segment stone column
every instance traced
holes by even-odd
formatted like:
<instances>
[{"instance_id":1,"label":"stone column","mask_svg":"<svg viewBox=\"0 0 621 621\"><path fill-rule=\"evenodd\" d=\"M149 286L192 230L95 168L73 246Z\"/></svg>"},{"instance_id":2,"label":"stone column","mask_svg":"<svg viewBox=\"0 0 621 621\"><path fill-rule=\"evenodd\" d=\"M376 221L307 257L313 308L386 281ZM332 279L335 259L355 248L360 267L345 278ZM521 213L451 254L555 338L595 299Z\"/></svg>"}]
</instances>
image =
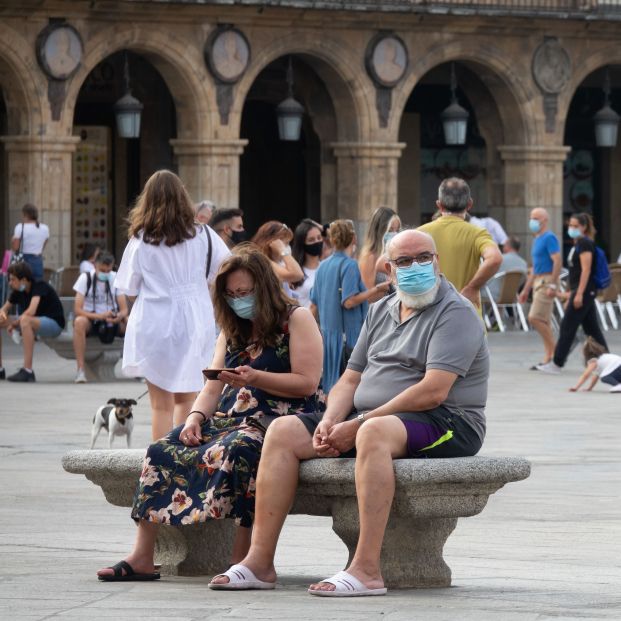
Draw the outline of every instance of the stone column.
<instances>
[{"instance_id":1,"label":"stone column","mask_svg":"<svg viewBox=\"0 0 621 621\"><path fill-rule=\"evenodd\" d=\"M383 205L397 210L398 182L398 162L406 143L391 143L369 142L358 143L345 142L331 144L337 161L337 203L338 217L352 219L356 223L359 239L361 239L371 214L376 207Z\"/></svg>"},{"instance_id":2,"label":"stone column","mask_svg":"<svg viewBox=\"0 0 621 621\"><path fill-rule=\"evenodd\" d=\"M179 174L194 201L211 200L219 207L239 207L239 158L248 142L247 140L196 140L174 139L170 141L177 159Z\"/></svg>"},{"instance_id":3,"label":"stone column","mask_svg":"<svg viewBox=\"0 0 621 621\"><path fill-rule=\"evenodd\" d=\"M40 221L48 225L50 230L50 237L44 252L45 266L55 268L72 264L71 247L72 165L72 156L80 139L76 136L25 136L0 136L7 155L8 203L9 216L8 220L11 231L22 218L21 209L24 204L30 202L39 209Z\"/></svg>"},{"instance_id":4,"label":"stone column","mask_svg":"<svg viewBox=\"0 0 621 621\"><path fill-rule=\"evenodd\" d=\"M499 151L504 164L504 200L506 212L506 229L508 233L518 235L529 253L532 239L528 229L529 212L536 207L544 207L550 213L550 229L562 240L563 176L563 164L571 147L561 146L499 146Z\"/></svg>"}]
</instances>

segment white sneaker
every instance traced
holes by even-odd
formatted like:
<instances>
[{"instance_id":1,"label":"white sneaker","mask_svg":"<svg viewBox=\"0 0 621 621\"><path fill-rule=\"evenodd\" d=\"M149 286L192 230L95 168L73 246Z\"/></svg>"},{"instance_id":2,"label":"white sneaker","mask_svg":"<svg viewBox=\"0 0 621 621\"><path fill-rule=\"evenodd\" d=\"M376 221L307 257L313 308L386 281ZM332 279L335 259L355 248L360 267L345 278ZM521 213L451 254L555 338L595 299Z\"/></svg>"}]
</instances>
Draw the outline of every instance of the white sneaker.
<instances>
[{"instance_id":1,"label":"white sneaker","mask_svg":"<svg viewBox=\"0 0 621 621\"><path fill-rule=\"evenodd\" d=\"M611 393L621 393L621 383L611 387L609 391Z\"/></svg>"},{"instance_id":2,"label":"white sneaker","mask_svg":"<svg viewBox=\"0 0 621 621\"><path fill-rule=\"evenodd\" d=\"M550 374L559 375L561 372L562 368L557 365L552 361L547 362L549 363L544 363L536 365L536 369L539 371Z\"/></svg>"},{"instance_id":3,"label":"white sneaker","mask_svg":"<svg viewBox=\"0 0 621 621\"><path fill-rule=\"evenodd\" d=\"M83 369L79 369L77 373L76 377L74 381L76 384L83 383L87 383L87 380Z\"/></svg>"},{"instance_id":4,"label":"white sneaker","mask_svg":"<svg viewBox=\"0 0 621 621\"><path fill-rule=\"evenodd\" d=\"M11 337L13 341L16 345L20 345L22 341L22 337L20 331L16 329L14 329L11 334Z\"/></svg>"}]
</instances>

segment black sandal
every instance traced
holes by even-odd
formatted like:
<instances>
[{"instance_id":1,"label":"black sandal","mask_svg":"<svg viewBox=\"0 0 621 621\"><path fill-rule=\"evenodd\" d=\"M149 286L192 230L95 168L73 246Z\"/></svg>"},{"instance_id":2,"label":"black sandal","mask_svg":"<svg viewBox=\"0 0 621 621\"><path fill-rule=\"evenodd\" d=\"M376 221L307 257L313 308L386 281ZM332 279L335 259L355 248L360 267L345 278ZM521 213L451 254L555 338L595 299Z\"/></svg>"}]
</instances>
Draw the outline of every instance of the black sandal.
<instances>
[{"instance_id":1,"label":"black sandal","mask_svg":"<svg viewBox=\"0 0 621 621\"><path fill-rule=\"evenodd\" d=\"M121 561L108 569L112 569L114 573L105 575L99 575L98 578L101 581L108 581L112 582L119 581L151 581L160 579L160 573L150 573L146 574L136 573L133 569L130 564L125 561ZM125 574L122 573L124 569Z\"/></svg>"}]
</instances>

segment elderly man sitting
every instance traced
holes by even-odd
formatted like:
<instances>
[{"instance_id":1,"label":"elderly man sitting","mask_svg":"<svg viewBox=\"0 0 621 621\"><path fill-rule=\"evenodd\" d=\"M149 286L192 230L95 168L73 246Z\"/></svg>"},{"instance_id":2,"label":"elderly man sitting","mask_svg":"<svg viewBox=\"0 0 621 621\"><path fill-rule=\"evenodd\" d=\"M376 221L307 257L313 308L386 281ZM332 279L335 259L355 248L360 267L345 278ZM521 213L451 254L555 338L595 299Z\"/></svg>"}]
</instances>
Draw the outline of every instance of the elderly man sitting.
<instances>
[{"instance_id":1,"label":"elderly man sitting","mask_svg":"<svg viewBox=\"0 0 621 621\"><path fill-rule=\"evenodd\" d=\"M404 231L393 238L388 247L389 267L397 292L372 306L345 372L330 393L324 418L314 415L285 416L271 424L264 443L258 476L254 527L249 555L208 584L211 589L267 589L275 587L276 575L273 561L279 533L294 499L300 461L317 457L350 456L356 454L355 476L359 510L360 530L356 553L346 570L309 587L310 594L324 596L382 595L386 593L380 567L381 546L394 494L395 482L392 460L398 458L429 458L471 456L477 453L484 439L489 358L485 335L474 307L440 274L434 239L420 231Z\"/></svg>"}]
</instances>

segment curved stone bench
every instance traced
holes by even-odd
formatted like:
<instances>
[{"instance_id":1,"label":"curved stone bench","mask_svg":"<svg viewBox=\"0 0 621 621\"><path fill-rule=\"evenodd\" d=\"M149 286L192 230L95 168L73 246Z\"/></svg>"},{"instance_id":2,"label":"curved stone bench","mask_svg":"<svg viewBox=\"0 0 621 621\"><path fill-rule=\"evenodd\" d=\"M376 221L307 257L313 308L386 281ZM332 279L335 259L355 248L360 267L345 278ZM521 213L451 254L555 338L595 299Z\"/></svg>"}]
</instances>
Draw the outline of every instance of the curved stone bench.
<instances>
[{"instance_id":1,"label":"curved stone bench","mask_svg":"<svg viewBox=\"0 0 621 621\"><path fill-rule=\"evenodd\" d=\"M442 555L444 544L456 525L458 518L476 515L482 511L491 495L507 483L528 478L531 464L523 458L471 457L449 459L395 460L396 493L382 549L382 570L387 586L394 588L433 587L448 587L451 582L451 572ZM354 478L354 459L316 459L301 463L298 493L291 513L333 517L333 529L346 545L352 558L358 538L358 517ZM234 533L234 522L230 520L214 520L204 524L160 528L155 555L164 573L179 575L211 575L222 571L230 552ZM83 475L102 489L109 503L120 506L131 506L145 451L141 450L115 450L71 451L63 457L63 468L69 472Z\"/></svg>"},{"instance_id":2,"label":"curved stone bench","mask_svg":"<svg viewBox=\"0 0 621 621\"><path fill-rule=\"evenodd\" d=\"M116 364L122 356L124 339L116 337L111 344L104 344L97 338L87 338L85 356L85 375L89 381L116 381L116 376L114 370ZM75 354L73 346L73 338L66 332L62 332L58 337L42 339L45 344L52 349L61 357L71 360L75 360Z\"/></svg>"}]
</instances>

